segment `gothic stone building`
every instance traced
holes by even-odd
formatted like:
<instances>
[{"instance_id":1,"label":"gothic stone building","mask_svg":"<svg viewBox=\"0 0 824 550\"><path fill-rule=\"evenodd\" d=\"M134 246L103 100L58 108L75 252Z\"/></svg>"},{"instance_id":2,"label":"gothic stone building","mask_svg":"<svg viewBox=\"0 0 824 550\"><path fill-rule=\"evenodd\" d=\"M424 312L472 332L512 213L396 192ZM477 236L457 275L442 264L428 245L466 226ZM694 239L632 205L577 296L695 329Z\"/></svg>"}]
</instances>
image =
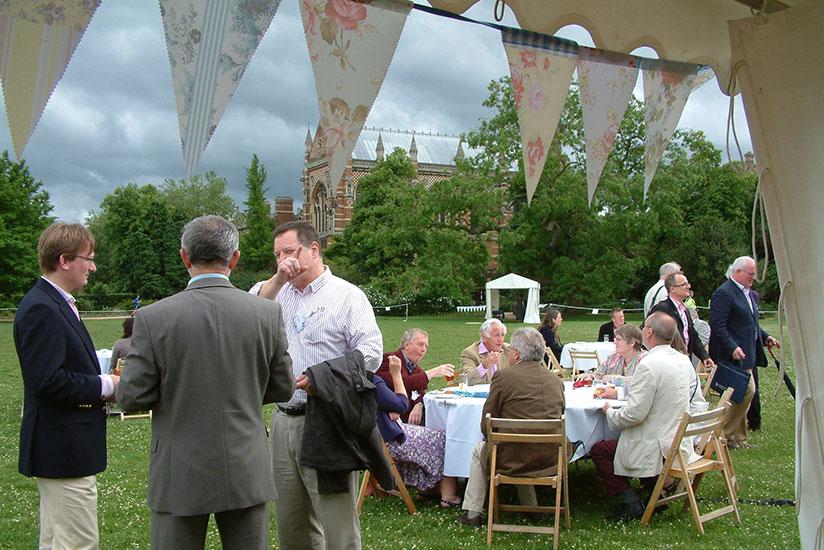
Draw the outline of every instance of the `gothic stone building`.
<instances>
[{"instance_id":1,"label":"gothic stone building","mask_svg":"<svg viewBox=\"0 0 824 550\"><path fill-rule=\"evenodd\" d=\"M358 182L362 176L369 174L379 161L398 147L406 151L417 171L419 181L430 183L450 177L456 169L456 160L464 157L464 147L459 136L365 127L360 135L340 181L331 186L329 179L329 168L320 132L313 137L307 129L304 169L302 174L303 194L303 218L311 222L318 231L324 248L336 234L340 234L351 220L354 205L357 200Z\"/></svg>"}]
</instances>

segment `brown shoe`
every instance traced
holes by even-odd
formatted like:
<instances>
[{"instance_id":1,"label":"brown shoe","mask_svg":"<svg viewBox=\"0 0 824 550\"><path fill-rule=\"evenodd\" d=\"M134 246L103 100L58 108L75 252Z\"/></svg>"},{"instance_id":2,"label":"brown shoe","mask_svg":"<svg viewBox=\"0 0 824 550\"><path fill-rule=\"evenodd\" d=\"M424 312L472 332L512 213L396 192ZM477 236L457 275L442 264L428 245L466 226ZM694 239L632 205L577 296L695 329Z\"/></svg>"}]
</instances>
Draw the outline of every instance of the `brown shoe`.
<instances>
[{"instance_id":1,"label":"brown shoe","mask_svg":"<svg viewBox=\"0 0 824 550\"><path fill-rule=\"evenodd\" d=\"M457 522L462 525L468 526L479 530L482 526L482 517L479 515L473 518L470 518L467 511L463 511L458 517Z\"/></svg>"}]
</instances>

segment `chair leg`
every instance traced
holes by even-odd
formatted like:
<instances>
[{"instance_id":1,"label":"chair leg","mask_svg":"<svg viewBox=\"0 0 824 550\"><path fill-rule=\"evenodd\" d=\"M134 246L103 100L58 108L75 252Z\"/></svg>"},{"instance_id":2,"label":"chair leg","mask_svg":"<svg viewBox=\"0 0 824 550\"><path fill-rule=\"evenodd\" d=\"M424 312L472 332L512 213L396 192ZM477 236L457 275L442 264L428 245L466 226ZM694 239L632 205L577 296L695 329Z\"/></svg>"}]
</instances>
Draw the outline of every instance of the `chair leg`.
<instances>
[{"instance_id":1,"label":"chair leg","mask_svg":"<svg viewBox=\"0 0 824 550\"><path fill-rule=\"evenodd\" d=\"M368 469L364 473L362 481L356 506L356 513L360 514L364 500L365 500L367 488L370 483L371 473Z\"/></svg>"},{"instance_id":2,"label":"chair leg","mask_svg":"<svg viewBox=\"0 0 824 550\"><path fill-rule=\"evenodd\" d=\"M641 525L648 525L655 509L665 482L669 468L665 468L659 475L644 513L641 519Z\"/></svg>"},{"instance_id":3,"label":"chair leg","mask_svg":"<svg viewBox=\"0 0 824 550\"><path fill-rule=\"evenodd\" d=\"M396 465L393 460L390 465L396 487L407 509L409 514L416 514L416 507L398 470Z\"/></svg>"},{"instance_id":4,"label":"chair leg","mask_svg":"<svg viewBox=\"0 0 824 550\"><path fill-rule=\"evenodd\" d=\"M571 529L571 527L569 497L568 464L567 466L566 462L563 466L564 471L563 474L563 484L564 500L565 522L567 529Z\"/></svg>"},{"instance_id":5,"label":"chair leg","mask_svg":"<svg viewBox=\"0 0 824 550\"><path fill-rule=\"evenodd\" d=\"M698 532L703 535L704 534L704 530L693 488L693 483L687 481L684 483L687 494L689 504ZM682 472L687 472L687 462L683 459L683 454L679 451L678 458Z\"/></svg>"},{"instance_id":6,"label":"chair leg","mask_svg":"<svg viewBox=\"0 0 824 550\"><path fill-rule=\"evenodd\" d=\"M490 475L489 503L489 507L487 525L487 543L488 547L492 547L493 529L493 515L497 513L497 501L496 486L494 480L494 476Z\"/></svg>"},{"instance_id":7,"label":"chair leg","mask_svg":"<svg viewBox=\"0 0 824 550\"><path fill-rule=\"evenodd\" d=\"M556 482L556 492L554 518L553 543L553 550L558 550L559 538L560 516L560 512L562 500L562 493L564 489L563 476L559 475Z\"/></svg>"}]
</instances>

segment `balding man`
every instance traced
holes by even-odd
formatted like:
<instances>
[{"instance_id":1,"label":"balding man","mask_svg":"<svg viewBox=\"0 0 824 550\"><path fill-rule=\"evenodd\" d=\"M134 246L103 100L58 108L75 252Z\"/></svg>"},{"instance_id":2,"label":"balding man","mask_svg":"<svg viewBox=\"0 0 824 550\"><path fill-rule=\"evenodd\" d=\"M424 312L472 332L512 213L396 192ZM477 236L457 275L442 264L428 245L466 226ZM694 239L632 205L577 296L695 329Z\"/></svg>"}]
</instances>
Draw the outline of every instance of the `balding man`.
<instances>
[{"instance_id":1,"label":"balding man","mask_svg":"<svg viewBox=\"0 0 824 550\"><path fill-rule=\"evenodd\" d=\"M709 344L710 356L718 363L725 363L741 369L751 375L748 388L741 403L734 403L725 420L724 430L730 449L749 446L746 442L747 434L746 414L754 395L755 385L751 373L756 364L756 358L759 353L763 354L763 345L780 347L779 341L769 335L760 327L758 319L758 306L752 295L751 287L756 275L755 261L751 257L743 256L736 259L732 264L729 277L714 293L711 300L710 323L711 332Z\"/></svg>"},{"instance_id":2,"label":"balding man","mask_svg":"<svg viewBox=\"0 0 824 550\"><path fill-rule=\"evenodd\" d=\"M482 324L479 331L480 339L462 351L460 356L461 372L468 376L468 385L483 384L490 384L493 376L500 369L505 369L508 365L507 358L509 347L504 341L506 327L501 321L495 318L489 318Z\"/></svg>"},{"instance_id":3,"label":"balding man","mask_svg":"<svg viewBox=\"0 0 824 550\"><path fill-rule=\"evenodd\" d=\"M602 408L611 429L621 431L619 439L599 442L593 446L590 454L601 476L606 493L610 496L621 495L622 501L612 518L620 522L642 517L644 508L638 496L629 484L629 478L638 478L650 489L663 468L663 461L668 453L683 413L689 411L692 366L687 356L669 346L677 329L673 318L663 312L655 312L648 317L642 332L643 342L650 352L637 364L626 406L613 410L607 401ZM684 441L682 446L686 457L696 458L691 443Z\"/></svg>"},{"instance_id":4,"label":"balding man","mask_svg":"<svg viewBox=\"0 0 824 550\"><path fill-rule=\"evenodd\" d=\"M659 302L667 299L667 293L664 287L664 282L667 276L673 273L681 271L681 266L677 263L671 261L660 266L659 271L659 281L654 284L646 293L644 301L644 318L648 316L653 306Z\"/></svg>"}]
</instances>

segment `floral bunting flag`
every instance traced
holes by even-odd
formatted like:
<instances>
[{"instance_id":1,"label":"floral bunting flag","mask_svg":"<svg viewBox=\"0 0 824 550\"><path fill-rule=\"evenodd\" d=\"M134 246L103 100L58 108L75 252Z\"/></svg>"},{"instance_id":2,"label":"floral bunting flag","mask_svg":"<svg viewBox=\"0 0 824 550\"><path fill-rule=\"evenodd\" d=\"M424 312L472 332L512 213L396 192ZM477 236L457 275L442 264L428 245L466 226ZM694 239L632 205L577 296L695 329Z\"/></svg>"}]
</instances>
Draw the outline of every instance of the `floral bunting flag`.
<instances>
[{"instance_id":1,"label":"floral bunting flag","mask_svg":"<svg viewBox=\"0 0 824 550\"><path fill-rule=\"evenodd\" d=\"M160 4L176 99L186 175L191 177L250 60L276 13L281 0L160 0Z\"/></svg>"},{"instance_id":2,"label":"floral bunting flag","mask_svg":"<svg viewBox=\"0 0 824 550\"><path fill-rule=\"evenodd\" d=\"M540 178L555 131L563 108L578 55L577 45L559 41L549 36L515 30L504 30L501 35L508 58L513 90L521 136L528 203L530 203Z\"/></svg>"},{"instance_id":3,"label":"floral bunting flag","mask_svg":"<svg viewBox=\"0 0 824 550\"><path fill-rule=\"evenodd\" d=\"M702 66L676 62L644 59L642 66L645 102L645 176L643 193L645 199L656 170L680 118L690 93L712 77L712 72L708 69L699 71Z\"/></svg>"},{"instance_id":4,"label":"floral bunting flag","mask_svg":"<svg viewBox=\"0 0 824 550\"><path fill-rule=\"evenodd\" d=\"M315 77L320 115L320 129L329 165L330 182L334 189L342 177L346 164L382 84L395 50L411 6L410 2L398 0L373 0L361 3L348 0L299 0L309 54Z\"/></svg>"},{"instance_id":5,"label":"floral bunting flag","mask_svg":"<svg viewBox=\"0 0 824 550\"><path fill-rule=\"evenodd\" d=\"M588 201L590 205L605 164L614 144L617 133L630 99L637 78L638 68L637 58L627 55L582 47L579 52L578 69L580 100L583 114L587 171Z\"/></svg>"},{"instance_id":6,"label":"floral bunting flag","mask_svg":"<svg viewBox=\"0 0 824 550\"><path fill-rule=\"evenodd\" d=\"M50 97L63 74L93 15L101 0L87 0L81 3L74 0L8 0L0 3L0 73L11 137L17 158L19 158L40 118Z\"/></svg>"}]
</instances>

